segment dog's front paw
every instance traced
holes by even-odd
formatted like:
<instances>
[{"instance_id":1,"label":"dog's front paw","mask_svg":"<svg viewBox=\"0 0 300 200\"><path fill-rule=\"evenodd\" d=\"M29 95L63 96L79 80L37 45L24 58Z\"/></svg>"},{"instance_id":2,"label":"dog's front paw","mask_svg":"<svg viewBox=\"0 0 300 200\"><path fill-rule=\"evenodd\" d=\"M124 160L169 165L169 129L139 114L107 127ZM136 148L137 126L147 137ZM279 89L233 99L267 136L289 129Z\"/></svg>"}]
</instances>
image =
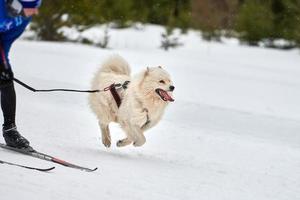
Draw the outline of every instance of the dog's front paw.
<instances>
[{"instance_id":1,"label":"dog's front paw","mask_svg":"<svg viewBox=\"0 0 300 200\"><path fill-rule=\"evenodd\" d=\"M146 140L137 140L139 141L135 141L133 144L135 147L139 147L145 144Z\"/></svg>"},{"instance_id":2,"label":"dog's front paw","mask_svg":"<svg viewBox=\"0 0 300 200\"><path fill-rule=\"evenodd\" d=\"M102 138L102 142L106 148L109 148L111 145L111 139L106 137L104 138Z\"/></svg>"}]
</instances>

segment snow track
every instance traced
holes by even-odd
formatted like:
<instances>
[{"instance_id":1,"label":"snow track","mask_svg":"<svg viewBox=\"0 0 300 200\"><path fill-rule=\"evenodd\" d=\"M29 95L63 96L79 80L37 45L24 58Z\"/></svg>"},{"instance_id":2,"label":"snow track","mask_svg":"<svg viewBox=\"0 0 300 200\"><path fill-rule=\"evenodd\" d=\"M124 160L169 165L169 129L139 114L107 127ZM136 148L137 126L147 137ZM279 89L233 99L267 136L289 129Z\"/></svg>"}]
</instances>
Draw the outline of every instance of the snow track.
<instances>
[{"instance_id":1,"label":"snow track","mask_svg":"<svg viewBox=\"0 0 300 200\"><path fill-rule=\"evenodd\" d=\"M160 28L149 26L145 31L127 30L120 31L118 37L112 37L112 50L104 50L81 45L20 41L16 43L10 54L16 77L38 89L44 89L61 87L81 89L89 89L91 78L101 62L111 54L118 53L128 60L135 73L148 66L163 65L173 77L176 88L175 93L175 102L170 105L161 123L146 133L147 143L141 148L128 147L119 149L114 144L124 135L117 125L112 124L111 128L113 144L111 149L105 149L101 143L99 130L96 119L88 107L86 94L56 93L36 94L16 85L18 106L17 113L18 128L31 142L36 149L64 158L84 166L98 166L99 170L93 173L86 173L57 166L55 170L47 174L0 165L0 199L61 200L71 199L76 200L96 199L125 200L172 200L176 199L189 200L234 200L296 200L300 199L300 65L300 55L298 51L280 51L239 46L231 41L220 44L203 42L192 32L181 39L187 44L181 48L167 52L157 49L160 42L153 38L158 44L148 42L143 49L141 33L150 38L158 36ZM42 167L49 163L0 149L0 159Z\"/></svg>"}]
</instances>

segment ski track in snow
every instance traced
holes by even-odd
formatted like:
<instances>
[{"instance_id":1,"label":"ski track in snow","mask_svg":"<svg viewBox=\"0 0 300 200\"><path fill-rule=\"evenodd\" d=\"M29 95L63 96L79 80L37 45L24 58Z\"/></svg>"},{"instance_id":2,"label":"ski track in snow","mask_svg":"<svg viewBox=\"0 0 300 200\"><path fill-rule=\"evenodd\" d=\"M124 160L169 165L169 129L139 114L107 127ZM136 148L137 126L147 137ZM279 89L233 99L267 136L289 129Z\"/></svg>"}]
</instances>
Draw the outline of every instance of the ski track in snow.
<instances>
[{"instance_id":1,"label":"ski track in snow","mask_svg":"<svg viewBox=\"0 0 300 200\"><path fill-rule=\"evenodd\" d=\"M41 151L87 167L99 167L99 171L88 173L63 167L44 161L0 149L0 159L39 167L57 166L53 172L43 173L0 164L0 188L1 200L19 199L42 200L124 199L132 200L149 199L181 199L230 200L234 199L251 200L296 200L300 199L300 74L300 55L298 51L282 51L241 46L230 43L221 44L202 42L194 32L184 36L185 46L168 52L157 49L159 45L148 41L142 46L145 37L156 42L160 28L149 26L145 31L129 30L112 33L112 50L104 50L82 45L39 42L18 41L12 50L11 57L16 77L37 89L62 88L88 89L93 74L104 59L114 53L118 53L130 62L134 73L148 66L163 65L173 77L176 88L175 93L175 102L169 106L162 121L155 127L146 133L147 143L142 148L127 147L118 149L115 145L116 141L124 136L117 124L111 124L112 139L113 143L111 149L105 149L101 143L100 134L96 118L90 111L87 101L87 94L61 93L33 93L17 85L17 122L19 130L28 138L36 149Z\"/></svg>"}]
</instances>

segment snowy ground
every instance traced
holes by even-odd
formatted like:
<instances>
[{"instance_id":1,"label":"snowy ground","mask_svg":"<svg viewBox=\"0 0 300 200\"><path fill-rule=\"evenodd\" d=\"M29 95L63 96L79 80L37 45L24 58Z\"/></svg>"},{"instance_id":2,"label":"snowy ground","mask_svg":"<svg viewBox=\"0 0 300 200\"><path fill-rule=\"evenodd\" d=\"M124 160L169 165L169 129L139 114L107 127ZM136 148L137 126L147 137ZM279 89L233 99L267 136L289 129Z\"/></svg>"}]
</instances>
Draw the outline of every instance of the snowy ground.
<instances>
[{"instance_id":1,"label":"snowy ground","mask_svg":"<svg viewBox=\"0 0 300 200\"><path fill-rule=\"evenodd\" d=\"M92 76L103 59L116 52L127 59L136 73L147 66L163 65L173 77L176 88L175 93L176 101L170 105L161 123L146 134L147 144L140 148L128 147L120 149L113 145L111 149L105 149L100 140L100 135L96 119L88 107L86 94L59 93L36 94L16 85L18 102L17 118L19 130L28 138L36 149L88 167L99 167L99 171L88 173L57 166L53 172L42 173L0 164L0 199L61 200L113 199L136 200L153 199L172 200L176 199L235 200L300 200L300 51L282 51L238 46L235 41L228 41L224 44L202 42L195 31L180 39L185 43L184 47L166 52L159 49L161 28L149 26L144 31L126 30L111 32L111 50L104 50L81 45L38 42L18 41L11 52L12 61L16 77L39 89L61 87L87 89ZM18 163L42 167L53 166L53 164L0 149L0 159ZM123 133L116 124L112 124L112 138L114 142L123 137Z\"/></svg>"}]
</instances>

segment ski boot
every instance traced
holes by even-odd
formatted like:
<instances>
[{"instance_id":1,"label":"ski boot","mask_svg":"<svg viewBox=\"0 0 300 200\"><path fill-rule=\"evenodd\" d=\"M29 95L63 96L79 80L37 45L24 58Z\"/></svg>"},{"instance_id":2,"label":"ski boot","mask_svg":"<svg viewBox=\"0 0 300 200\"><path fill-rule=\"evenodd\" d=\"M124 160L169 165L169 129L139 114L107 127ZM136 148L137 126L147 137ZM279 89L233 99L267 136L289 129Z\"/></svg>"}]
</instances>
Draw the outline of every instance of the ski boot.
<instances>
[{"instance_id":1,"label":"ski boot","mask_svg":"<svg viewBox=\"0 0 300 200\"><path fill-rule=\"evenodd\" d=\"M19 149L23 149L27 151L33 151L33 149L30 145L29 141L25 138L19 133L15 124L12 124L8 126L3 126L3 136L7 145L11 147L17 148Z\"/></svg>"}]
</instances>

